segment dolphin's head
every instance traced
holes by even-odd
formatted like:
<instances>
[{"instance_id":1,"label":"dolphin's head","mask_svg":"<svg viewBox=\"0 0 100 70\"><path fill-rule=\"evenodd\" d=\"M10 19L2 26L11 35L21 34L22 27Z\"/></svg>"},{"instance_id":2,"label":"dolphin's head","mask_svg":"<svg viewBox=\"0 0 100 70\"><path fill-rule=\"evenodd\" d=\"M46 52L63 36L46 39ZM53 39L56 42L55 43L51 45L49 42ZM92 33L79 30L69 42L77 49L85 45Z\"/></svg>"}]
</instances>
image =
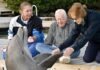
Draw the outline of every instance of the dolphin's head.
<instances>
[{"instance_id":1,"label":"dolphin's head","mask_svg":"<svg viewBox=\"0 0 100 70\"><path fill-rule=\"evenodd\" d=\"M27 42L27 28L23 27L19 28L17 33L9 43L6 54L7 54L6 57L7 55L6 60L6 64L7 70L37 70L38 66L37 68L37 65L33 59L28 49Z\"/></svg>"}]
</instances>

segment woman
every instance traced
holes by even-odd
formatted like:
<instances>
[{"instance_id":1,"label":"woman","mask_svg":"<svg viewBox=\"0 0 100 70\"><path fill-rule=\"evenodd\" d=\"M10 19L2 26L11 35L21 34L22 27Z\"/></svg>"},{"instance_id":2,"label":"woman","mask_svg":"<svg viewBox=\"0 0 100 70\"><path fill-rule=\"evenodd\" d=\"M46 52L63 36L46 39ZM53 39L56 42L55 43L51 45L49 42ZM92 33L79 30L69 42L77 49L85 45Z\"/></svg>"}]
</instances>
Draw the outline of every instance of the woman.
<instances>
[{"instance_id":1,"label":"woman","mask_svg":"<svg viewBox=\"0 0 100 70\"><path fill-rule=\"evenodd\" d=\"M71 8L70 8L68 13L70 17L71 18L75 20L75 29L73 29L69 38L63 43L59 46L59 49L57 49L52 52L53 54L58 53L65 48L67 49L65 51L62 57L61 56L63 62L64 61L68 59L66 58L62 58L63 56L67 57L71 57L70 56L73 52L78 50L80 49L88 42L87 48L86 49L85 54L83 58L84 61L88 63L93 62L95 59L96 61L96 62L100 63L100 13L93 10L87 10L85 6L85 9L84 6L80 3L74 3ZM84 24L82 23L85 22ZM69 47L67 48L65 47Z\"/></svg>"},{"instance_id":2,"label":"woman","mask_svg":"<svg viewBox=\"0 0 100 70\"><path fill-rule=\"evenodd\" d=\"M42 20L38 17L34 15L33 16L32 5L31 4L27 2L23 2L23 4L22 2L19 9L20 15L16 16L17 17L12 18L9 26L8 35L8 39L12 39L15 34L16 36L17 31L19 27L23 27L23 26L27 27L28 33L28 37L29 49L33 57L39 53L40 52L36 51L35 46L37 42L44 42L43 37L44 39L44 36L42 30L43 29L42 24Z\"/></svg>"}]
</instances>

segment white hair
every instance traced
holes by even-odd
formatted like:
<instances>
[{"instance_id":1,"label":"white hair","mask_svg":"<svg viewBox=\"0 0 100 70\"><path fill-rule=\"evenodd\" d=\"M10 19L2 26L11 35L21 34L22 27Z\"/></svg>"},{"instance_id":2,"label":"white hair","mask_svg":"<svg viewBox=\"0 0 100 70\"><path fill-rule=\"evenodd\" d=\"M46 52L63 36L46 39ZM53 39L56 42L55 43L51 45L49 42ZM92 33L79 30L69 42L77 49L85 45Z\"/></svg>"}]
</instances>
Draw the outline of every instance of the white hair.
<instances>
[{"instance_id":1,"label":"white hair","mask_svg":"<svg viewBox=\"0 0 100 70\"><path fill-rule=\"evenodd\" d=\"M64 16L65 19L67 19L67 14L65 10L63 9L57 9L55 13L55 16L59 15L59 14Z\"/></svg>"}]
</instances>

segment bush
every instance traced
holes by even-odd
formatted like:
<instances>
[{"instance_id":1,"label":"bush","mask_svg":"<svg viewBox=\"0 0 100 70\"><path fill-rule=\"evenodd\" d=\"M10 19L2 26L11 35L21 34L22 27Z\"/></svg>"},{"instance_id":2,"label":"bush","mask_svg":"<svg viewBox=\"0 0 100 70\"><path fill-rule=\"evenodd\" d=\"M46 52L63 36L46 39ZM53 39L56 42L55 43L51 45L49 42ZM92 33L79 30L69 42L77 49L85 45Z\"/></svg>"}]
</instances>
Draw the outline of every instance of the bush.
<instances>
[{"instance_id":1,"label":"bush","mask_svg":"<svg viewBox=\"0 0 100 70\"><path fill-rule=\"evenodd\" d=\"M100 2L99 0L6 0L8 7L18 13L18 9L21 2L26 1L30 2L32 4L36 5L38 8L38 13L41 14L49 14L53 12L57 9L60 8L64 8L66 11L72 4L72 3L76 2L80 2L87 5L89 8L94 8L98 9L99 8L100 10L100 4L99 6Z\"/></svg>"}]
</instances>

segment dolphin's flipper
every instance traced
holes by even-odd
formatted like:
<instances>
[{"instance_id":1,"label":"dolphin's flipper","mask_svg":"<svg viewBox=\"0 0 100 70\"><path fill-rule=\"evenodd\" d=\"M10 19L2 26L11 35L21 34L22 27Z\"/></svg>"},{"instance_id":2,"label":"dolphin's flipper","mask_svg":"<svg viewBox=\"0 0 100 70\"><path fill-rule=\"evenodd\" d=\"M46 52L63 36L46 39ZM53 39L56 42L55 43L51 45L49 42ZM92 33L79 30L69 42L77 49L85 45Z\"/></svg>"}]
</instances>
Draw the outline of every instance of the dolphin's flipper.
<instances>
[{"instance_id":1,"label":"dolphin's flipper","mask_svg":"<svg viewBox=\"0 0 100 70\"><path fill-rule=\"evenodd\" d=\"M62 57L62 53L59 54L51 55L39 63L38 65L42 67L48 68L52 67L52 66L57 60L61 55Z\"/></svg>"},{"instance_id":2,"label":"dolphin's flipper","mask_svg":"<svg viewBox=\"0 0 100 70\"><path fill-rule=\"evenodd\" d=\"M51 54L45 53L41 54L36 55L38 56L33 57L33 58L37 64L41 63L42 61L48 58Z\"/></svg>"}]
</instances>

